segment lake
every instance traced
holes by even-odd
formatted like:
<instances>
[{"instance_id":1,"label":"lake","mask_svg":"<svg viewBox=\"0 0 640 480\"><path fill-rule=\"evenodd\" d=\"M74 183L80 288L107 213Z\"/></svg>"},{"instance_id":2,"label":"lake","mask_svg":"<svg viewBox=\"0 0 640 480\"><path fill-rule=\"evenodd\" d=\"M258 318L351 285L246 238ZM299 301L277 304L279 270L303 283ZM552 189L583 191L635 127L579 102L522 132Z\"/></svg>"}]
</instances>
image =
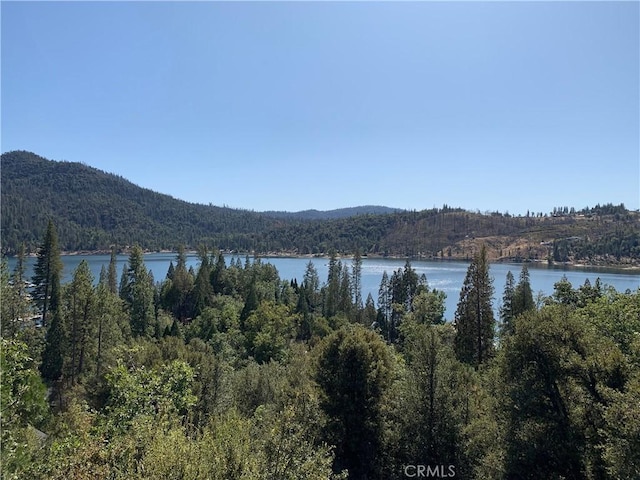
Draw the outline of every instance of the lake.
<instances>
[{"instance_id":1,"label":"lake","mask_svg":"<svg viewBox=\"0 0 640 480\"><path fill-rule=\"evenodd\" d=\"M603 285L610 285L620 292L628 290L634 291L640 287L640 272L607 268L589 267L549 266L545 264L528 264L531 284L535 297L538 292L548 295L553 293L554 284L565 275L575 288L583 284L587 278L594 284L598 276ZM453 319L460 292L469 263L460 261L415 260L410 263L419 275L425 274L430 287L443 291L447 294L445 317L449 320ZM364 301L369 293L377 300L379 286L384 270L390 276L396 270L404 267L406 260L385 258L364 258L362 264L362 297ZM301 282L308 262L312 261L317 270L322 284L326 281L328 272L328 258L260 257L261 261L273 264L277 269L281 279L290 280L294 278ZM110 255L72 255L62 257L64 266L63 282L70 281L73 271L83 259L87 260L97 282L102 266L108 267ZM507 272L511 271L517 281L523 264L509 264L495 263L490 265L490 274L494 279L494 307L498 307L504 287ZM165 278L170 261L177 259L174 253L145 253L145 264L152 272L156 281L160 281ZM128 255L117 255L118 281L124 265L128 259ZM196 255L187 255L187 265L197 270L199 261ZM31 278L35 257L26 258L27 278ZM16 258L8 258L10 272L15 267ZM236 255L225 255L227 267ZM341 260L351 267L351 258ZM240 256L244 265L245 256Z\"/></svg>"}]
</instances>

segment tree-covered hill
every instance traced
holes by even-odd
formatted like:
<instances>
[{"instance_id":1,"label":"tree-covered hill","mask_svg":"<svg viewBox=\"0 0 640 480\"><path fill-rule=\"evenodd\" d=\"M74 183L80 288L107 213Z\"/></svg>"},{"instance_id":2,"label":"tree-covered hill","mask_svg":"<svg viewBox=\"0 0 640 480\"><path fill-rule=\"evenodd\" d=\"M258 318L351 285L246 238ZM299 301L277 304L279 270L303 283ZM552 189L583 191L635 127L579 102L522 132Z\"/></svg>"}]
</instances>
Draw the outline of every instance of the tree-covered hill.
<instances>
[{"instance_id":1,"label":"tree-covered hill","mask_svg":"<svg viewBox=\"0 0 640 480\"><path fill-rule=\"evenodd\" d=\"M377 215L394 213L403 211L400 209L381 206L368 205L364 206L343 208L325 211L321 211L314 209L295 212L281 211L269 211L261 212L265 215L276 218L303 220L321 220L345 218L361 215Z\"/></svg>"},{"instance_id":2,"label":"tree-covered hill","mask_svg":"<svg viewBox=\"0 0 640 480\"><path fill-rule=\"evenodd\" d=\"M179 244L194 245L203 242L227 243L238 248L249 248L246 239L278 224L278 220L262 216L254 212L211 206L193 204L137 186L121 177L78 163L51 161L29 152L13 151L2 155L1 165L2 187L2 212L3 250L11 252L23 241L32 250L44 233L49 218L57 225L62 249L67 250L94 250L108 248L110 244L127 245L138 243L149 249L173 248Z\"/></svg>"},{"instance_id":3,"label":"tree-covered hill","mask_svg":"<svg viewBox=\"0 0 640 480\"><path fill-rule=\"evenodd\" d=\"M421 211L392 211L384 207L357 207L324 212L310 211L293 213L252 211L193 204L137 186L123 178L79 163L51 161L29 152L19 151L2 154L2 251L14 254L22 243L33 252L41 239L49 219L56 224L62 250L104 250L115 244L121 247L136 244L148 250L175 249L180 245L195 249L200 244L220 249L272 253L325 254L333 250L352 254L357 248L362 254L469 259L477 251L479 243L486 243L489 259L577 262L596 264L640 264L640 213L629 211L622 205L607 204L581 210L565 207L555 208L553 212L514 216L497 212L489 213L471 212L447 206Z\"/></svg>"},{"instance_id":4,"label":"tree-covered hill","mask_svg":"<svg viewBox=\"0 0 640 480\"><path fill-rule=\"evenodd\" d=\"M482 243L487 244L489 259L494 260L530 260L564 262L580 262L596 264L637 264L640 260L640 215L620 207L604 206L570 214L515 216L500 213L482 214L449 207L421 211L401 212L390 215L363 215L342 219L292 224L268 233L264 241L271 250L295 250L301 253L320 253L335 249L339 251L353 251L357 248L366 254L399 255L413 257L470 259Z\"/></svg>"}]
</instances>

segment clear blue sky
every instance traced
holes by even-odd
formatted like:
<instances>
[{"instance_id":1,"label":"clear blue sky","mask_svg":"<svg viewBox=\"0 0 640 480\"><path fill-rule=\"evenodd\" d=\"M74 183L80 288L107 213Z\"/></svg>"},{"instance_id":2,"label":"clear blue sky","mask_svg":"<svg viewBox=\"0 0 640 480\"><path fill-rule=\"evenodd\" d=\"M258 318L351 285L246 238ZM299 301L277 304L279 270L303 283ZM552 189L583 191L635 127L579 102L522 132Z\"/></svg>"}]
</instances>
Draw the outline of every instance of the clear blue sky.
<instances>
[{"instance_id":1,"label":"clear blue sky","mask_svg":"<svg viewBox=\"0 0 640 480\"><path fill-rule=\"evenodd\" d=\"M377 2L265 2L251 3L191 2L60 2L26 3L1 1L1 151L29 150L50 159L81 162L122 176L139 185L189 201L257 210L327 209L372 204L419 210L445 204L481 211L550 212L555 205L581 207L610 202L640 209L640 22L638 2Z\"/></svg>"}]
</instances>

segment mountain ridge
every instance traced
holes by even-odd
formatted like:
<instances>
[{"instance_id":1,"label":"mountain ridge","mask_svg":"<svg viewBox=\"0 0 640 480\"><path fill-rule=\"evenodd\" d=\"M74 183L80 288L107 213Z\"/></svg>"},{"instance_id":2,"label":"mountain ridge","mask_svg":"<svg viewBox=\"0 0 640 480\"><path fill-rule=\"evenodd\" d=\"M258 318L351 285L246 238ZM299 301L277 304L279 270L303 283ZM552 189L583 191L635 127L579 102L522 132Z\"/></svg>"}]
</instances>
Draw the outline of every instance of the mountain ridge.
<instances>
[{"instance_id":1,"label":"mountain ridge","mask_svg":"<svg viewBox=\"0 0 640 480\"><path fill-rule=\"evenodd\" d=\"M121 248L137 244L149 251L206 246L210 249L261 253L322 254L332 251L349 254L358 250L364 255L389 255L420 258L469 259L483 242L488 246L490 258L496 260L574 262L611 265L640 264L640 212L630 212L623 206L607 204L578 212L565 207L548 215L514 216L497 212L483 214L446 206L420 211L393 210L388 207L364 206L321 212L313 210L298 212L259 212L191 203L138 186L120 176L78 162L56 162L26 151L15 151L1 154L1 203L2 253L14 254L23 243L29 252L34 252L42 240L49 218L56 224L62 251L97 251L115 245Z\"/></svg>"},{"instance_id":2,"label":"mountain ridge","mask_svg":"<svg viewBox=\"0 0 640 480\"><path fill-rule=\"evenodd\" d=\"M363 206L345 207L336 209L326 210L309 209L298 211L268 211L256 212L270 217L286 219L319 220L341 218L347 218L352 216L369 214L378 215L395 213L405 211L402 209L376 205L361 205Z\"/></svg>"}]
</instances>

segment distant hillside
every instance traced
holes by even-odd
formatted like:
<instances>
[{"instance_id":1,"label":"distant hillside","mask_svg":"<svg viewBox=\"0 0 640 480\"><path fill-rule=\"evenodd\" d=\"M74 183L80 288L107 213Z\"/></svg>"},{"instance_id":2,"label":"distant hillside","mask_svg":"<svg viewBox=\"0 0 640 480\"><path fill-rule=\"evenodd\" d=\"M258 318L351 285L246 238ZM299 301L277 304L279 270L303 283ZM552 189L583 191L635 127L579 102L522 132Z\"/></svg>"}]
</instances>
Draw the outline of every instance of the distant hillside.
<instances>
[{"instance_id":1,"label":"distant hillside","mask_svg":"<svg viewBox=\"0 0 640 480\"><path fill-rule=\"evenodd\" d=\"M4 251L14 251L22 241L33 250L41 240L49 218L53 219L57 227L62 248L66 250L92 250L108 248L110 244L127 245L138 243L149 249L175 248L181 243L195 247L198 243L214 243L225 247L250 248L252 236L278 225L278 220L247 211L193 204L137 186L123 178L79 163L51 161L29 152L15 151L1 155L1 183L2 245Z\"/></svg>"},{"instance_id":2,"label":"distant hillside","mask_svg":"<svg viewBox=\"0 0 640 480\"><path fill-rule=\"evenodd\" d=\"M332 250L349 254L358 249L364 255L390 255L429 258L469 259L482 242L486 244L493 260L530 260L611 265L640 265L640 213L609 204L579 211L562 206L549 214L519 217L498 213L482 214L449 207L420 211L397 211L384 207L356 207L324 212L258 212L193 204L137 186L123 178L79 163L51 161L29 152L17 151L3 154L1 158L1 180L2 252L13 254L23 241L31 252L35 251L44 234L48 218L56 222L62 250L104 250L115 244L121 247L136 244L150 250L174 249L181 244L193 249L202 244L225 250L252 251L257 253L324 254Z\"/></svg>"},{"instance_id":3,"label":"distant hillside","mask_svg":"<svg viewBox=\"0 0 640 480\"><path fill-rule=\"evenodd\" d=\"M568 262L603 265L640 265L640 214L618 207L609 206L595 208L583 213L517 217L499 213L481 214L447 207L416 212L403 212L386 215L363 215L343 219L306 222L284 226L276 232L269 232L263 241L274 249L292 250L302 254L317 254L334 249L345 252L353 251L356 247L368 254L450 259L470 259L482 243L486 244L490 259L506 261L549 261L559 263Z\"/></svg>"},{"instance_id":4,"label":"distant hillside","mask_svg":"<svg viewBox=\"0 0 640 480\"><path fill-rule=\"evenodd\" d=\"M265 215L274 218L304 220L321 220L347 218L359 215L381 215L401 212L401 209L393 208L382 206L375 206L367 205L363 206L337 209L326 211L321 211L313 209L295 212L275 211L269 211L261 212Z\"/></svg>"}]
</instances>

